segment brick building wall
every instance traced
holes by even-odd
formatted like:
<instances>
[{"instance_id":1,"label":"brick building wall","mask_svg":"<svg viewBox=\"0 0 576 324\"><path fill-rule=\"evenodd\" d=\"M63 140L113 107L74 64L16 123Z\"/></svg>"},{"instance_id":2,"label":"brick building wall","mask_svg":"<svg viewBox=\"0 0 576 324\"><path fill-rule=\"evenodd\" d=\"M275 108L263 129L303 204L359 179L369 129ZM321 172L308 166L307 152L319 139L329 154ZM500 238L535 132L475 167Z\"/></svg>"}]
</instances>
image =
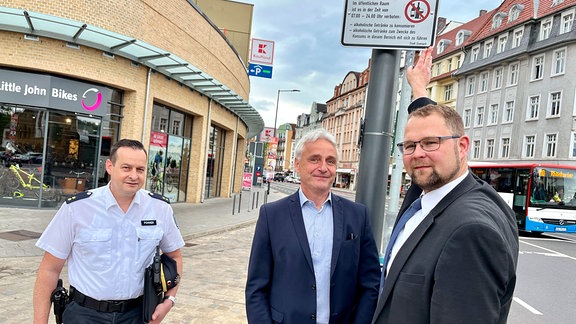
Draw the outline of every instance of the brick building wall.
<instances>
[{"instance_id":1,"label":"brick building wall","mask_svg":"<svg viewBox=\"0 0 576 324\"><path fill-rule=\"evenodd\" d=\"M244 146L247 127L234 113L203 95L159 73L151 73L148 99L146 94L148 71L146 66L133 64L130 60L117 56L111 58L104 56L102 51L85 46L75 49L67 47L65 41L42 37L37 41L25 40L22 33L0 31L0 68L8 68L37 73L48 73L55 76L71 78L112 87L124 91L124 106L120 137L142 140L148 146L153 102L159 102L171 108L194 116L187 198L188 202L197 202L201 200L206 154L207 130L211 123L225 130L227 138L221 196L228 196L231 190L238 190L242 177L242 161L233 150L239 151L233 143L237 132L240 144ZM79 21L140 40L172 53L189 62L248 100L250 84L245 68L235 52L216 30L185 0L167 0L87 1L20 1L0 0L0 6L25 10ZM226 171L232 169L232 163L236 163L235 188L231 189L233 173ZM207 109L211 109L209 121Z\"/></svg>"}]
</instances>

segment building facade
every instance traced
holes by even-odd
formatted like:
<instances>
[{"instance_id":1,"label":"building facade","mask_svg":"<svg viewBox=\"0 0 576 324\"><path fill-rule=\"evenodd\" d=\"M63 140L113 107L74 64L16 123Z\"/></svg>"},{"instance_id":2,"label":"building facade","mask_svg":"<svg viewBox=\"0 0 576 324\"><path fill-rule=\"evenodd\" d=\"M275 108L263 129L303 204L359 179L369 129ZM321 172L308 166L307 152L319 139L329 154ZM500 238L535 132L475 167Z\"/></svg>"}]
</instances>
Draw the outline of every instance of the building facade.
<instances>
[{"instance_id":1,"label":"building facade","mask_svg":"<svg viewBox=\"0 0 576 324\"><path fill-rule=\"evenodd\" d=\"M458 85L457 109L463 118L466 132L471 137L471 147L469 157L470 161L491 161L553 163L576 165L575 129L576 115L574 76L576 72L576 66L567 63L576 55L576 32L574 28L576 1L560 0L536 1L532 0L516 1L507 0L494 10L478 32L465 47L466 57L457 73Z\"/></svg>"},{"instance_id":2,"label":"building facade","mask_svg":"<svg viewBox=\"0 0 576 324\"><path fill-rule=\"evenodd\" d=\"M148 175L146 186L166 196L173 202L198 202L210 197L225 197L241 189L242 169L246 139L260 133L264 124L262 118L248 102L250 83L244 64L235 49L220 30L192 2L184 0L165 0L161 1L133 0L120 2L100 1L63 1L1 0L0 5L0 44L0 119L2 163L0 174L6 180L0 189L1 204L31 206L56 206L60 197L106 184L108 180L104 167L111 145L121 138L141 139L149 153L150 166L159 159L161 168L159 176Z\"/></svg>"},{"instance_id":3,"label":"building facade","mask_svg":"<svg viewBox=\"0 0 576 324\"><path fill-rule=\"evenodd\" d=\"M431 74L431 80L428 86L429 97L438 103L448 106L452 108L456 108L456 100L458 96L458 79L453 76L456 71L460 68L466 54L464 50L466 45L474 34L480 29L489 16L484 9L477 18L464 24L460 23L453 24L452 22L448 23L446 30L442 32L437 36L433 53L433 64Z\"/></svg>"},{"instance_id":4,"label":"building facade","mask_svg":"<svg viewBox=\"0 0 576 324\"><path fill-rule=\"evenodd\" d=\"M278 127L278 136L277 159L275 170L275 172L294 171L293 162L293 152L292 154L294 140L295 130L295 124L286 123Z\"/></svg>"},{"instance_id":5,"label":"building facade","mask_svg":"<svg viewBox=\"0 0 576 324\"><path fill-rule=\"evenodd\" d=\"M369 81L370 71L370 63L363 72L357 72L351 71L346 74L342 83L335 86L333 97L326 102L327 111L326 115L322 120L322 126L336 137L337 146L340 156L335 185L339 187L355 189L356 179L356 172L358 171L360 154L358 144L359 133L364 113L367 85Z\"/></svg>"}]
</instances>

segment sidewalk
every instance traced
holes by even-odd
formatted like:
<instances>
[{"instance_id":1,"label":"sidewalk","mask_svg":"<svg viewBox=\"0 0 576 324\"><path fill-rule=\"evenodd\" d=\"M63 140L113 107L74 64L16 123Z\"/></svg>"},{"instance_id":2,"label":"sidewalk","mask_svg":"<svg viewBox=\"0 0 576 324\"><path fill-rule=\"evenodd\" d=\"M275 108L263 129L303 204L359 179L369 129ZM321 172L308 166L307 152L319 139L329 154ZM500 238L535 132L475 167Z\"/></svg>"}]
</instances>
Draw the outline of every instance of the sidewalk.
<instances>
[{"instance_id":1,"label":"sidewalk","mask_svg":"<svg viewBox=\"0 0 576 324\"><path fill-rule=\"evenodd\" d=\"M184 271L176 307L164 322L168 324L195 323L202 324L231 323L246 324L244 305L244 285L251 241L260 206L264 203L264 189L259 188L258 203L249 203L250 191L243 191L240 211L238 214L238 197L236 201L236 208L232 216L234 198L222 198L208 199L203 203L180 203L172 205L182 234L187 244L182 250L184 265ZM34 245L41 234L56 212L56 209L47 210L0 207L0 298L0 323L10 324L31 323L33 318L32 293L38 268L44 252ZM287 195L272 189L267 201L277 200ZM64 267L61 277L67 287L67 267ZM49 323L55 323L52 311Z\"/></svg>"},{"instance_id":2,"label":"sidewalk","mask_svg":"<svg viewBox=\"0 0 576 324\"><path fill-rule=\"evenodd\" d=\"M242 195L240 213L238 209L239 197L237 196L233 215L234 198L217 198L207 199L202 203L176 203L172 205L179 228L185 241L199 237L233 229L252 224L257 220L259 207L264 203L265 188L258 188L253 191L243 191ZM29 209L9 207L0 207L0 258L42 256L44 252L35 246L36 241L57 211L56 209ZM272 190L267 198L268 202L277 200L287 195ZM252 204L251 195L255 201Z\"/></svg>"}]
</instances>

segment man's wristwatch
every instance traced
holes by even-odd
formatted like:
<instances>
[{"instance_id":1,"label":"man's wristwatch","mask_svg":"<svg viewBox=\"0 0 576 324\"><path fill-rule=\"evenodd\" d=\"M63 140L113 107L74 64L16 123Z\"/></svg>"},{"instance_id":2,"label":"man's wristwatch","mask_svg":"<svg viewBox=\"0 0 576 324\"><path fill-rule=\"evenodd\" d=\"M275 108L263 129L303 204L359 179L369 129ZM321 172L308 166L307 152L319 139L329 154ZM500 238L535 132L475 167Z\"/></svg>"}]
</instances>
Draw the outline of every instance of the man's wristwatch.
<instances>
[{"instance_id":1,"label":"man's wristwatch","mask_svg":"<svg viewBox=\"0 0 576 324\"><path fill-rule=\"evenodd\" d=\"M170 300L172 303L172 307L174 307L176 302L176 297L170 295L166 295L164 298L164 300Z\"/></svg>"}]
</instances>

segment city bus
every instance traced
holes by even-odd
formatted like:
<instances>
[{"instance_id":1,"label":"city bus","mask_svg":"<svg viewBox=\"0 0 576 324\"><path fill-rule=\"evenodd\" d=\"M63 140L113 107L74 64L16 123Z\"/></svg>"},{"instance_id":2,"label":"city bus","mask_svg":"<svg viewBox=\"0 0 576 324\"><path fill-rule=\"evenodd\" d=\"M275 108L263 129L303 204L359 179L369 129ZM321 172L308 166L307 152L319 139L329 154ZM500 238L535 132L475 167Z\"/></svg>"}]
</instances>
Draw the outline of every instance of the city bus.
<instances>
[{"instance_id":1,"label":"city bus","mask_svg":"<svg viewBox=\"0 0 576 324\"><path fill-rule=\"evenodd\" d=\"M576 233L576 166L530 163L518 163L514 164L469 162L470 169L481 179L494 187L515 212L519 230L528 231L535 233L552 232Z\"/></svg>"}]
</instances>

